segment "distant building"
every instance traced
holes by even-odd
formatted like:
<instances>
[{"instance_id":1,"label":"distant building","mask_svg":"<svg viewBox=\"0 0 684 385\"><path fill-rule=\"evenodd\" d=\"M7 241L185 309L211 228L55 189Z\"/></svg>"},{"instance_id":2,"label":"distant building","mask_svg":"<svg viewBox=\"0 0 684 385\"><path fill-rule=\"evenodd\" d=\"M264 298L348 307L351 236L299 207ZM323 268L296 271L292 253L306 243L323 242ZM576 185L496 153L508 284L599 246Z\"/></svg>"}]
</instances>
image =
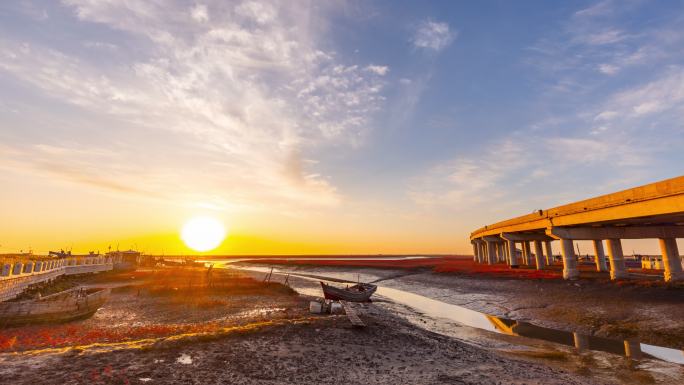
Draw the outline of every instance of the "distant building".
<instances>
[{"instance_id":1,"label":"distant building","mask_svg":"<svg viewBox=\"0 0 684 385\"><path fill-rule=\"evenodd\" d=\"M641 258L641 265L642 269L664 270L664 266L662 256L654 256L642 255Z\"/></svg>"},{"instance_id":2,"label":"distant building","mask_svg":"<svg viewBox=\"0 0 684 385\"><path fill-rule=\"evenodd\" d=\"M141 261L141 253L137 251L133 250L129 250L125 251L111 251L106 254L107 257L112 258L113 265L115 270L135 270Z\"/></svg>"}]
</instances>

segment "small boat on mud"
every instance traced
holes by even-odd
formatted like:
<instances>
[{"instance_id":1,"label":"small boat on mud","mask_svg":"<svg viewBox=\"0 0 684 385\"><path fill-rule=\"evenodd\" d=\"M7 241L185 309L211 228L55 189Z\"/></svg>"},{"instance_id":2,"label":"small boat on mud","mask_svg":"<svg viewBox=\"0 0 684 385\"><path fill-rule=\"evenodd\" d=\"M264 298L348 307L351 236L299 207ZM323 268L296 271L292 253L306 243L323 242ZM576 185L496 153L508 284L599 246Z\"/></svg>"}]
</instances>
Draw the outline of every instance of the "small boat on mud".
<instances>
[{"instance_id":1,"label":"small boat on mud","mask_svg":"<svg viewBox=\"0 0 684 385\"><path fill-rule=\"evenodd\" d=\"M110 288L87 288L78 287L33 300L0 303L0 327L37 323L59 323L92 316L104 303L109 298Z\"/></svg>"},{"instance_id":2,"label":"small boat on mud","mask_svg":"<svg viewBox=\"0 0 684 385\"><path fill-rule=\"evenodd\" d=\"M322 287L325 299L334 300L340 300L352 302L368 302L377 289L376 285L365 283L361 283L345 288L340 288L321 282L320 283Z\"/></svg>"}]
</instances>

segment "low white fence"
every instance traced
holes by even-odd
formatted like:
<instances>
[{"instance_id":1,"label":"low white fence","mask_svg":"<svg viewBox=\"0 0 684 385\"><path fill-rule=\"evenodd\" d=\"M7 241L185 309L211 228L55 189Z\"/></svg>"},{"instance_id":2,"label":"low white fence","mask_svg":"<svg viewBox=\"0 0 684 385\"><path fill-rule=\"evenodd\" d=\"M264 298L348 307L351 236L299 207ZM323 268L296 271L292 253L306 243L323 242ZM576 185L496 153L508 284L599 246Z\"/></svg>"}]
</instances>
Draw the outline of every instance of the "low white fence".
<instances>
[{"instance_id":1,"label":"low white fence","mask_svg":"<svg viewBox=\"0 0 684 385\"><path fill-rule=\"evenodd\" d=\"M0 271L0 302L14 298L20 294L31 285L51 280L62 275L71 275L107 271L113 269L113 261L109 258L101 256L88 256L86 257L70 257L58 259L42 260L35 260L15 261L11 263L3 262Z\"/></svg>"}]
</instances>

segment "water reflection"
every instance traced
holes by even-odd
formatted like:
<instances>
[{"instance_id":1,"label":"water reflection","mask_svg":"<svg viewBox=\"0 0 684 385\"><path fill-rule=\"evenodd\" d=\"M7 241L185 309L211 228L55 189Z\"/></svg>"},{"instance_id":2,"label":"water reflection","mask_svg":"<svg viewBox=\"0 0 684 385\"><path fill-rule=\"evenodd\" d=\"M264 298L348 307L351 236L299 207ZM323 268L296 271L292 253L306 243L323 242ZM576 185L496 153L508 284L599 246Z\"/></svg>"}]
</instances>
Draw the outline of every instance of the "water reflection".
<instances>
[{"instance_id":1,"label":"water reflection","mask_svg":"<svg viewBox=\"0 0 684 385\"><path fill-rule=\"evenodd\" d=\"M652 357L673 363L684 364L684 351L676 349L640 343L637 339L623 340L617 340L548 328L539 326L526 322L505 318L483 313L460 306L447 303L407 291L387 287L379 286L376 294L389 299L393 302L407 306L430 317L447 319L464 325L497 333L519 336L556 343L573 347L579 352L592 351L600 351L624 356L637 361L644 356ZM312 281L327 280L331 282L345 281L335 277L314 276L273 268L273 274L288 274L303 279ZM259 272L268 272L271 268L252 266L239 268ZM305 295L321 295L320 290L307 289Z\"/></svg>"},{"instance_id":2,"label":"water reflection","mask_svg":"<svg viewBox=\"0 0 684 385\"><path fill-rule=\"evenodd\" d=\"M288 262L297 261L395 261L412 260L431 259L436 257L430 256L417 256L402 256L362 257L285 257L281 256L253 258L243 257L199 260L196 262L207 263L227 264L243 262L262 263L269 260L288 261Z\"/></svg>"}]
</instances>

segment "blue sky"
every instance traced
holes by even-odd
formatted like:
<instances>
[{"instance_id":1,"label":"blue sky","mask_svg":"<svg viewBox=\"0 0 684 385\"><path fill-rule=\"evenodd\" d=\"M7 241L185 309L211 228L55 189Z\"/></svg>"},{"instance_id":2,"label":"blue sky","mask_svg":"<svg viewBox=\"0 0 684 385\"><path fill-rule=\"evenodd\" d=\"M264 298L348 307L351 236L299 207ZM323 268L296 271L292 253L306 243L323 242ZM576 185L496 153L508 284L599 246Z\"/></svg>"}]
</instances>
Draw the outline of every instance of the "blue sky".
<instances>
[{"instance_id":1,"label":"blue sky","mask_svg":"<svg viewBox=\"0 0 684 385\"><path fill-rule=\"evenodd\" d=\"M36 224L21 215L34 206L36 197L24 192L38 188L57 191L44 205L52 214L71 216L76 224L92 213L117 217L145 212L144 226L159 227L159 222L176 221L195 210L212 210L243 233L265 233L304 242L313 235L338 246L339 252L468 252L467 233L482 225L564 203L682 174L684 138L684 4L680 1L539 1L423 2L395 1L317 2L105 1L68 0L2 2L0 12L0 183L9 187L0 193L3 208L27 235ZM4 242L6 249L25 247L29 234L19 242ZM78 230L59 234L79 242ZM643 251L656 252L655 243L646 243ZM121 229L120 237L134 236ZM69 204L75 198L84 206Z\"/></svg>"}]
</instances>

